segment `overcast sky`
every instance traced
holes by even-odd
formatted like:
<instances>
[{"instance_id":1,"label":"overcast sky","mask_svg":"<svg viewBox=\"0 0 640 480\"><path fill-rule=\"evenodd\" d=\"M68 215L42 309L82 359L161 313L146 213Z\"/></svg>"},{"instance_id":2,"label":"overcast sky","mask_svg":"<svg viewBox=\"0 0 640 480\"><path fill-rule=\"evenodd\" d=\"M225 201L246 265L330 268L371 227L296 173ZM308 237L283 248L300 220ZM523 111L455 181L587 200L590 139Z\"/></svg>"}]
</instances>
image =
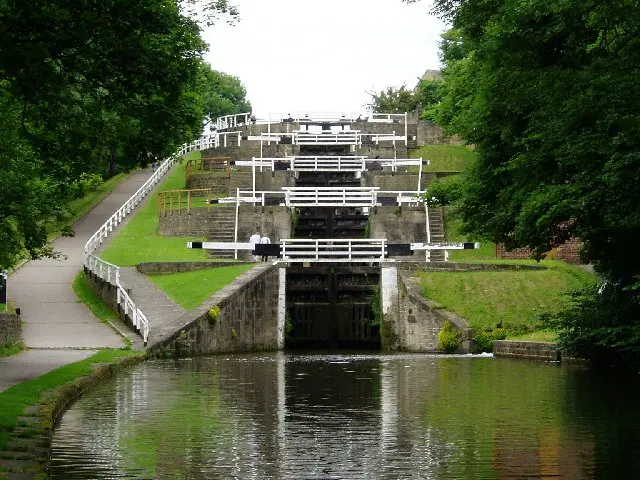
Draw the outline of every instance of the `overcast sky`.
<instances>
[{"instance_id":1,"label":"overcast sky","mask_svg":"<svg viewBox=\"0 0 640 480\"><path fill-rule=\"evenodd\" d=\"M270 113L309 112L365 112L369 97L366 92L379 91L388 86L414 85L426 69L439 69L438 50L439 35L447 28L442 22L428 13L430 2L426 0L417 4L408 5L399 0L234 0L240 11L241 21L232 27L223 23L205 29L203 36L209 47L206 59L214 68L239 77L245 86L255 114L264 119Z\"/></svg>"}]
</instances>

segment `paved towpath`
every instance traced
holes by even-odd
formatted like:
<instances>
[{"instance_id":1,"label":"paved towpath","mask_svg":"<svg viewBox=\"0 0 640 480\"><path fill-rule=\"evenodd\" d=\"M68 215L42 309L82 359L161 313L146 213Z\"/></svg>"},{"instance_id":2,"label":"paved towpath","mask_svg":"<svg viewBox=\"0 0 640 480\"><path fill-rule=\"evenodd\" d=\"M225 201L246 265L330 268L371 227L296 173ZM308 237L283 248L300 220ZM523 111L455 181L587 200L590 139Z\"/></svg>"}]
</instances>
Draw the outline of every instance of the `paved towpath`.
<instances>
[{"instance_id":1,"label":"paved towpath","mask_svg":"<svg viewBox=\"0 0 640 480\"><path fill-rule=\"evenodd\" d=\"M26 263L9 277L9 296L21 310L24 341L28 349L15 356L0 359L0 391L22 381L32 379L59 367L88 357L100 348L121 348L124 344L123 339L111 327L98 321L79 300L71 288L71 284L83 266L84 245L91 235L148 179L152 172L150 168L132 174L98 205L74 225L75 237L59 237L54 243L54 249L63 253L67 258L63 260L43 259Z\"/></svg>"}]
</instances>

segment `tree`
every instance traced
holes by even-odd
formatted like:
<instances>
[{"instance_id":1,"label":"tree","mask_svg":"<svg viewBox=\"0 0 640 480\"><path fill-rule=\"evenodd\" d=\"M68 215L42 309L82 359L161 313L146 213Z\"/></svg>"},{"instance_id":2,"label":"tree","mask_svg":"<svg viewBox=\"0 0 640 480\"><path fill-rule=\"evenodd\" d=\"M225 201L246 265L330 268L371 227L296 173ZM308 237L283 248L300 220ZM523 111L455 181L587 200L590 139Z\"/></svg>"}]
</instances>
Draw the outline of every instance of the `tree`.
<instances>
[{"instance_id":1,"label":"tree","mask_svg":"<svg viewBox=\"0 0 640 480\"><path fill-rule=\"evenodd\" d=\"M221 16L237 17L237 11L224 0L102 0L98 2L79 2L75 0L8 0L0 4L0 127L3 137L0 143L2 205L0 209L0 268L12 267L18 255L25 251L33 257L51 253L46 247L45 219L60 215L77 179L83 174L110 174L146 163L155 156L163 158L178 146L200 134L203 114L203 96L197 81L205 44L201 38L198 23L181 12L197 5L204 13L204 21L210 22Z\"/></svg>"},{"instance_id":2,"label":"tree","mask_svg":"<svg viewBox=\"0 0 640 480\"><path fill-rule=\"evenodd\" d=\"M246 89L237 77L219 71L213 70L209 64L202 62L199 68L197 84L198 91L202 98L203 110L203 115L209 119L239 113L246 113L252 110L251 104L246 98Z\"/></svg>"},{"instance_id":3,"label":"tree","mask_svg":"<svg viewBox=\"0 0 640 480\"><path fill-rule=\"evenodd\" d=\"M577 298L576 306L559 321L563 342L573 353L610 362L616 358L640 365L640 256L634 253L640 230L640 192L635 186L640 180L640 74L640 6L633 0L612 1L580 0L569 2L539 0L437 0L436 9L453 20L463 56L445 67L445 97L442 103L448 105L446 123L469 142L475 144L478 159L459 191L459 209L466 232L504 243L509 247L528 246L539 256L573 236L584 240L584 261L593 263L607 286ZM592 323L585 328L579 316L588 306Z\"/></svg>"},{"instance_id":4,"label":"tree","mask_svg":"<svg viewBox=\"0 0 640 480\"><path fill-rule=\"evenodd\" d=\"M405 84L398 88L392 87L388 87L384 90L375 93L367 92L371 96L371 101L367 106L373 113L398 113L413 112L420 103L413 90L407 88Z\"/></svg>"}]
</instances>

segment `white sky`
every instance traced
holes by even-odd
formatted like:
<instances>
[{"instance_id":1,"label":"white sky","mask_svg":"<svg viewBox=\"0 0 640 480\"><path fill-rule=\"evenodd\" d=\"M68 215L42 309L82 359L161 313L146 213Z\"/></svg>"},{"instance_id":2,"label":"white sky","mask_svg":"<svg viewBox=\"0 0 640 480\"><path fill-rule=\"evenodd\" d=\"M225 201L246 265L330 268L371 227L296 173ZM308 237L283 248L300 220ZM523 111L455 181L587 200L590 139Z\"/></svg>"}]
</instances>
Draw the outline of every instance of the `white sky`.
<instances>
[{"instance_id":1,"label":"white sky","mask_svg":"<svg viewBox=\"0 0 640 480\"><path fill-rule=\"evenodd\" d=\"M438 42L446 24L429 14L430 2L426 0L416 4L405 4L400 0L234 0L240 11L241 21L233 26L222 23L204 29L203 38L210 46L205 58L214 68L239 77L245 87L255 115L264 119L271 113L306 112L366 112L367 91L379 91L388 86L414 86L426 69L439 69Z\"/></svg>"}]
</instances>

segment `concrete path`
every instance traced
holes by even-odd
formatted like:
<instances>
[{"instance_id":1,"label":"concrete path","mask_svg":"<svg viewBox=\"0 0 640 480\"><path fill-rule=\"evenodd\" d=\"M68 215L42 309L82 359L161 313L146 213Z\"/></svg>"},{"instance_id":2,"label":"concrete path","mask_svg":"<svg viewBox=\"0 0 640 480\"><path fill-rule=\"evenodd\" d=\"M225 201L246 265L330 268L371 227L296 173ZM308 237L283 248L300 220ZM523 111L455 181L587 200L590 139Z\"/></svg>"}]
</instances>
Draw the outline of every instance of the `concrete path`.
<instances>
[{"instance_id":1,"label":"concrete path","mask_svg":"<svg viewBox=\"0 0 640 480\"><path fill-rule=\"evenodd\" d=\"M148 179L152 172L149 168L132 174L98 205L74 225L75 237L60 237L54 243L54 250L62 252L67 258L63 260L44 259L28 262L9 277L9 296L21 310L24 340L28 350L16 356L0 359L0 391L18 382L37 377L60 366L80 360L93 354L97 348L121 348L124 344L122 338L109 326L99 322L79 300L71 288L71 284L83 266L84 245L91 235ZM40 351L30 349L46 349Z\"/></svg>"},{"instance_id":2,"label":"concrete path","mask_svg":"<svg viewBox=\"0 0 640 480\"><path fill-rule=\"evenodd\" d=\"M181 325L178 319L180 319L186 311L174 302L151 282L147 276L139 272L133 267L120 268L120 280L123 285L130 290L130 295L135 304L143 311L149 322L150 329L148 345L152 345L177 331Z\"/></svg>"}]
</instances>

